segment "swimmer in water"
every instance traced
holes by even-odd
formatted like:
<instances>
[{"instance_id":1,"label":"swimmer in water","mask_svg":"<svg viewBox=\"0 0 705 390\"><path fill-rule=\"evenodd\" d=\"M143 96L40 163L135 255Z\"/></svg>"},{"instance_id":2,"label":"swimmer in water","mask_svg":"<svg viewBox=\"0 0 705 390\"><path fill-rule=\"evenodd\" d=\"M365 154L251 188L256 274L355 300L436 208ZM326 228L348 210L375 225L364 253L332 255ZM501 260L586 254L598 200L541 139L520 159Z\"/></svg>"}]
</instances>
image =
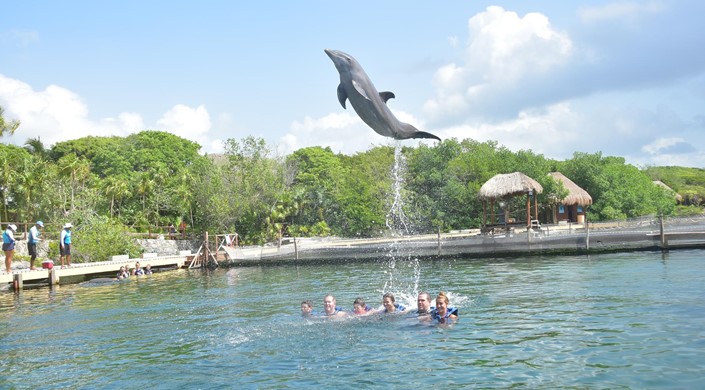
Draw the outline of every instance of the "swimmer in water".
<instances>
[{"instance_id":1,"label":"swimmer in water","mask_svg":"<svg viewBox=\"0 0 705 390\"><path fill-rule=\"evenodd\" d=\"M391 293L387 293L383 295L383 302L384 309L382 312L386 314L397 314L405 311L407 309L402 305L395 303L395 296Z\"/></svg>"},{"instance_id":2,"label":"swimmer in water","mask_svg":"<svg viewBox=\"0 0 705 390\"><path fill-rule=\"evenodd\" d=\"M431 321L431 313L434 308L430 305L432 301L429 293L424 291L418 294L417 299L417 310L414 314L418 317L419 320L426 321Z\"/></svg>"},{"instance_id":3,"label":"swimmer in water","mask_svg":"<svg viewBox=\"0 0 705 390\"><path fill-rule=\"evenodd\" d=\"M354 300L353 307L353 314L359 316L364 316L368 315L373 314L372 308L367 305L366 304L363 298L359 297Z\"/></svg>"},{"instance_id":4,"label":"swimmer in water","mask_svg":"<svg viewBox=\"0 0 705 390\"><path fill-rule=\"evenodd\" d=\"M436 299L436 307L431 313L431 318L436 321L442 324L454 322L458 319L458 309L447 306L450 304L448 298L444 292L440 292Z\"/></svg>"},{"instance_id":5,"label":"swimmer in water","mask_svg":"<svg viewBox=\"0 0 705 390\"><path fill-rule=\"evenodd\" d=\"M312 301L308 300L305 300L301 302L301 313L302 317L309 317L313 315L313 306Z\"/></svg>"},{"instance_id":6,"label":"swimmer in water","mask_svg":"<svg viewBox=\"0 0 705 390\"><path fill-rule=\"evenodd\" d=\"M323 305L324 309L322 316L331 318L338 317L345 317L346 314L340 307L336 306L336 302L335 297L329 294L324 297Z\"/></svg>"}]
</instances>

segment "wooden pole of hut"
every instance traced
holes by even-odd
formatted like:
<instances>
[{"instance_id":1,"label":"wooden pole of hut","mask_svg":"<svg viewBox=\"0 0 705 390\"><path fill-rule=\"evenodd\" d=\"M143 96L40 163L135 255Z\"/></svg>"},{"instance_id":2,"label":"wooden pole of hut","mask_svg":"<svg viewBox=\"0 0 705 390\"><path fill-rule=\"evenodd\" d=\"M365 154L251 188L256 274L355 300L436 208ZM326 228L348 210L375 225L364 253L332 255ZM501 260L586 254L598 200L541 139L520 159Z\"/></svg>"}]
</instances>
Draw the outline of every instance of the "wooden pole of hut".
<instances>
[{"instance_id":1,"label":"wooden pole of hut","mask_svg":"<svg viewBox=\"0 0 705 390\"><path fill-rule=\"evenodd\" d=\"M530 196L531 192L530 190L527 194L526 208L527 212L527 228L530 228L531 220L531 211Z\"/></svg>"}]
</instances>

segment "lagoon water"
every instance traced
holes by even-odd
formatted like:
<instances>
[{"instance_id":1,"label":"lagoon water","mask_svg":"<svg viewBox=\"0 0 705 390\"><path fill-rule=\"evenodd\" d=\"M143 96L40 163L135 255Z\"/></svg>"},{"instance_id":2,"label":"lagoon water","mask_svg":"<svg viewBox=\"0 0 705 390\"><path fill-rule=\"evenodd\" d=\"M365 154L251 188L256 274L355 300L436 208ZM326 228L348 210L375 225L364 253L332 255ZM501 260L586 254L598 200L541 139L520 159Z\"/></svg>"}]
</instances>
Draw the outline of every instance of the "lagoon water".
<instances>
[{"instance_id":1,"label":"lagoon water","mask_svg":"<svg viewBox=\"0 0 705 390\"><path fill-rule=\"evenodd\" d=\"M92 283L0 293L0 388L182 388L415 388L441 385L453 388L705 388L705 250L658 253L635 253L535 258L417 261L413 259L382 260L378 262L242 268L210 272L180 271L160 273L126 282ZM413 319L393 317L307 322L298 315L301 299L312 299L319 311L324 294L335 293L339 305L349 308L357 295L378 306L383 292L392 291L404 305L414 306L417 290L448 291L452 305L460 308L461 320L449 327L427 326Z\"/></svg>"}]
</instances>

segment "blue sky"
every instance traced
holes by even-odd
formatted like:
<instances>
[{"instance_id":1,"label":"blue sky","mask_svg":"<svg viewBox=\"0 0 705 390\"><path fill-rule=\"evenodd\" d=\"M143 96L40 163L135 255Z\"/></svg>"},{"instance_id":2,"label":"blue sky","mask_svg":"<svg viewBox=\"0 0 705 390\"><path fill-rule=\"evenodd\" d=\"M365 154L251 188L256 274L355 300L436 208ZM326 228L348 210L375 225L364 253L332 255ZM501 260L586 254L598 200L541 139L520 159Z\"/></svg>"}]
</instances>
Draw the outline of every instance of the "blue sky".
<instances>
[{"instance_id":1,"label":"blue sky","mask_svg":"<svg viewBox=\"0 0 705 390\"><path fill-rule=\"evenodd\" d=\"M358 60L377 87L397 94L388 104L400 119L443 138L493 140L513 150L528 149L555 159L569 159L575 151L625 157L632 165L677 165L705 168L705 33L701 17L705 12L705 2L697 0L589 1L361 1L347 2L315 1L280 2L182 1L36 1L4 3L0 17L0 103L7 119L19 119L22 124L14 136L2 140L19 145L39 135L46 144L91 135L125 135L147 129L165 130L200 143L204 152L220 152L226 138L262 137L284 154L305 146L330 146L334 151L351 154L379 145L392 145L395 141L378 135L361 122L352 110L343 110L337 99L338 75L324 48L342 50ZM406 140L403 145L432 144L432 140Z\"/></svg>"}]
</instances>

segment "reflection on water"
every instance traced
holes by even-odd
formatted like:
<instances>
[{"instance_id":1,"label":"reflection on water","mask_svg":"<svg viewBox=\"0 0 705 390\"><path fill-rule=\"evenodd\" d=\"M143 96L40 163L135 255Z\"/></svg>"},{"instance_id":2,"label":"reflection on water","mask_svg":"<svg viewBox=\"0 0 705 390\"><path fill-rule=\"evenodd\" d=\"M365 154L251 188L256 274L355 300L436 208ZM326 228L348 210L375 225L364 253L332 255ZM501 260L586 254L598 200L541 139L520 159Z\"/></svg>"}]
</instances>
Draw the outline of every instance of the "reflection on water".
<instances>
[{"instance_id":1,"label":"reflection on water","mask_svg":"<svg viewBox=\"0 0 705 390\"><path fill-rule=\"evenodd\" d=\"M701 259L705 251L677 251L663 259L660 253L613 254L587 257L572 257L437 261L419 263L417 279L413 265L398 261L395 266L402 283L393 291L403 305L415 307L415 290L449 291L452 306L460 307L461 321L449 327L428 326L403 317L306 322L298 316L301 299L311 299L320 312L324 294L335 294L338 304L349 308L358 295L378 307L387 278L388 262L305 266L241 268L211 272L181 271L156 274L127 282L89 283L0 294L0 382L3 388L110 388L125 387L188 388L357 387L402 388L443 385L454 387L566 387L703 388L705 330L705 267Z\"/></svg>"}]
</instances>

